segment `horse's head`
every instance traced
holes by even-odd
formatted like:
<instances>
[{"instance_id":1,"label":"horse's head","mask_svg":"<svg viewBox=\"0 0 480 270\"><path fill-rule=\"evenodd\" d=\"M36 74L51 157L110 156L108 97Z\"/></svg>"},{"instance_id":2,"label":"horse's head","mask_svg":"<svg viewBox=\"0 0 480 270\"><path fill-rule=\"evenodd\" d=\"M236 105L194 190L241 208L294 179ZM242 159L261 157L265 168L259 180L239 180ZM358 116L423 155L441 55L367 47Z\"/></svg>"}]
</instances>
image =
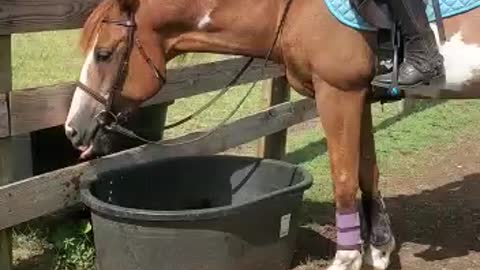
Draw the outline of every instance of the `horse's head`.
<instances>
[{"instance_id":1,"label":"horse's head","mask_svg":"<svg viewBox=\"0 0 480 270\"><path fill-rule=\"evenodd\" d=\"M115 123L126 124L131 114L145 101L157 93L165 82L165 53L163 41L155 27L155 23L149 13L148 7L142 6L144 2L137 0L106 0L98 6L85 23L82 35L82 44L86 57L65 124L66 135L71 141L73 145L83 152L84 158L94 155L102 155L110 153L122 147L118 145L120 135L108 131L108 127Z\"/></svg>"}]
</instances>

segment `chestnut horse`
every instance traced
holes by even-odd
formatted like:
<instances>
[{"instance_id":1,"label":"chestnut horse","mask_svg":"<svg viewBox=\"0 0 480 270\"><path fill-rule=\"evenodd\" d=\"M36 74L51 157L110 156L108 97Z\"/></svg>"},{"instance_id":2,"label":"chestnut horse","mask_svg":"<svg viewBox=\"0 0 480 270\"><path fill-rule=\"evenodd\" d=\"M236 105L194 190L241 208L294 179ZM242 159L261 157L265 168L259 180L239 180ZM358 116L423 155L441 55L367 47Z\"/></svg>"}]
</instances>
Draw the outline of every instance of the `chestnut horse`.
<instances>
[{"instance_id":1,"label":"chestnut horse","mask_svg":"<svg viewBox=\"0 0 480 270\"><path fill-rule=\"evenodd\" d=\"M375 71L376 33L358 31L341 24L330 14L322 0L144 0L105 0L92 13L84 26L82 44L86 58L65 125L66 133L74 145L83 152L83 157L104 155L112 151L114 141L120 134L108 132L108 123L120 121L159 91L165 82L167 62L178 55L189 52L205 52L240 55L261 58L265 57L277 36L280 22L284 22L279 38L271 52L270 59L285 66L286 75L291 86L302 95L315 99L321 123L326 135L334 189L337 228L337 249L335 257L329 269L359 269L363 263L386 270L396 243L378 186L379 172L377 167L372 127L370 83ZM447 39L441 50L446 59L447 80L460 90L471 91L480 87L480 79L477 72L480 68L480 8L444 20ZM361 220L358 210L363 203L365 207L365 219ZM356 196L360 188L362 196L361 204L357 203ZM359 228L365 228L363 235Z\"/></svg>"}]
</instances>

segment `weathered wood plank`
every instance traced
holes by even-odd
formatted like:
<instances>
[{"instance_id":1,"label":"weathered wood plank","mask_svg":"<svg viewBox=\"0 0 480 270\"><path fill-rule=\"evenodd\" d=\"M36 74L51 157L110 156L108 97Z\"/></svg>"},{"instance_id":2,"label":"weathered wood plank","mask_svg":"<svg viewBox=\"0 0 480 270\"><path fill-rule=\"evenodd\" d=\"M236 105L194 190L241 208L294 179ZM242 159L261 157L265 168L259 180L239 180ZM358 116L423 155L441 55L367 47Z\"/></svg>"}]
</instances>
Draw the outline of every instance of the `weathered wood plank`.
<instances>
[{"instance_id":1,"label":"weathered wood plank","mask_svg":"<svg viewBox=\"0 0 480 270\"><path fill-rule=\"evenodd\" d=\"M81 28L84 22L93 9L101 0L10 0L0 0L0 35L25 32Z\"/></svg>"},{"instance_id":2,"label":"weathered wood plank","mask_svg":"<svg viewBox=\"0 0 480 270\"><path fill-rule=\"evenodd\" d=\"M4 96L12 90L12 79L11 44L11 36L0 36L0 93ZM8 184L12 179L12 173L11 162L12 160L11 155L13 154L11 146L11 139L0 139L0 186ZM5 270L10 270L13 268L12 263L12 254L11 231L8 229L0 231L0 269ZM8 108L3 108L2 111L6 111L7 115L6 118L7 133L8 131Z\"/></svg>"},{"instance_id":3,"label":"weathered wood plank","mask_svg":"<svg viewBox=\"0 0 480 270\"><path fill-rule=\"evenodd\" d=\"M146 145L118 153L86 163L45 174L0 188L0 216L5 218L0 219L0 229L7 228L59 210L66 207L71 206L79 202L78 190L80 185L85 182L94 180L97 174L134 163L144 163L155 159L175 156L219 153L228 149L254 140L260 137L277 132L291 126L316 117L315 102L309 98L292 103L285 103L253 115L238 120L225 126L210 136L191 143L171 146L167 145ZM165 142L169 144L181 142L194 138L202 132Z\"/></svg>"},{"instance_id":4,"label":"weathered wood plank","mask_svg":"<svg viewBox=\"0 0 480 270\"><path fill-rule=\"evenodd\" d=\"M8 105L7 100L7 96L4 94L0 94L0 138L6 137L10 135L9 126Z\"/></svg>"},{"instance_id":5,"label":"weathered wood plank","mask_svg":"<svg viewBox=\"0 0 480 270\"><path fill-rule=\"evenodd\" d=\"M32 176L32 167L31 158L30 137L28 135L3 138L0 139L0 186L8 184L18 179L27 178ZM0 116L3 120L1 125L6 127L8 132L8 108L6 102L6 94L12 90L11 36L0 36L0 89L1 101L0 115L7 113L5 124L4 116ZM12 256L11 233L8 229L0 232L0 269L4 270L8 270L12 269ZM7 216L1 216L2 219Z\"/></svg>"},{"instance_id":6,"label":"weathered wood plank","mask_svg":"<svg viewBox=\"0 0 480 270\"><path fill-rule=\"evenodd\" d=\"M412 100L415 99L436 99L440 100L451 99L480 99L480 75L474 79L468 84L460 89L446 89L442 88L438 89L423 88L413 89L405 92L406 99Z\"/></svg>"},{"instance_id":7,"label":"weathered wood plank","mask_svg":"<svg viewBox=\"0 0 480 270\"><path fill-rule=\"evenodd\" d=\"M287 140L287 129L285 129L280 131L262 138L259 141L257 148L257 155L260 157L272 159L276 159L280 160L284 159ZM275 78L265 81L263 87L263 96L265 107L269 107L286 102L290 100L290 87L287 80L285 76Z\"/></svg>"},{"instance_id":8,"label":"weathered wood plank","mask_svg":"<svg viewBox=\"0 0 480 270\"><path fill-rule=\"evenodd\" d=\"M63 84L59 85L36 88L35 90L15 91L10 95L10 111L11 135L23 134L63 124L66 118L75 87L74 84Z\"/></svg>"},{"instance_id":9,"label":"weathered wood plank","mask_svg":"<svg viewBox=\"0 0 480 270\"><path fill-rule=\"evenodd\" d=\"M0 36L0 93L9 93L12 89L12 81L11 50L11 36L7 35L7 36Z\"/></svg>"},{"instance_id":10,"label":"weathered wood plank","mask_svg":"<svg viewBox=\"0 0 480 270\"><path fill-rule=\"evenodd\" d=\"M10 97L11 123L11 132L13 135L26 133L63 124L66 118L75 87L74 83L68 83L60 85L27 89L20 91L14 91ZM243 58L232 59L178 69L168 70L168 82L160 92L143 106L148 106L154 104L165 103L180 98L187 97L221 89L231 80L244 64L247 59ZM257 59L237 83L237 85L253 82L259 80L280 76L284 74L282 67L278 65L269 65L265 71L265 77L261 78L261 70L263 62Z\"/></svg>"},{"instance_id":11,"label":"weathered wood plank","mask_svg":"<svg viewBox=\"0 0 480 270\"><path fill-rule=\"evenodd\" d=\"M0 269L5 270L9 270L13 269L12 262L12 253L11 234L10 230L7 229L5 230L0 231L0 253L1 251L0 258Z\"/></svg>"},{"instance_id":12,"label":"weathered wood plank","mask_svg":"<svg viewBox=\"0 0 480 270\"><path fill-rule=\"evenodd\" d=\"M221 89L235 77L249 58L243 57L235 57L235 58L203 64L177 69L168 70L167 79L167 83L159 93L146 103L146 105L156 103L168 102L177 99L196 95ZM284 67L270 62L265 69L264 75L262 78L262 69L265 61L261 59L256 59L238 81L235 85L239 85L285 75Z\"/></svg>"}]
</instances>

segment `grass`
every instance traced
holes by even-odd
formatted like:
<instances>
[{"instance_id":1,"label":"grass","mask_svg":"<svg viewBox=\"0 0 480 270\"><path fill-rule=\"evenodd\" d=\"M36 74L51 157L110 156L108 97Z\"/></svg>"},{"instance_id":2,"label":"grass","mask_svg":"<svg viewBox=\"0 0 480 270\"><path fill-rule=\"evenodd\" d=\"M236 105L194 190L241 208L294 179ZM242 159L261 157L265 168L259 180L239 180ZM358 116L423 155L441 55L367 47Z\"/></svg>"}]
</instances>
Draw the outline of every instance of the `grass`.
<instances>
[{"instance_id":1,"label":"grass","mask_svg":"<svg viewBox=\"0 0 480 270\"><path fill-rule=\"evenodd\" d=\"M93 245L92 226L87 220L81 222L69 221L59 224L38 227L34 226L24 225L16 227L13 234L14 260L18 270L36 269L40 266L40 270L87 270L94 269L94 255L95 251ZM35 262L31 262L33 257Z\"/></svg>"},{"instance_id":2,"label":"grass","mask_svg":"<svg viewBox=\"0 0 480 270\"><path fill-rule=\"evenodd\" d=\"M434 147L438 147L455 142L455 138L474 131L475 125L480 119L480 101L449 101L432 107L430 102L419 103L411 115L399 115L400 111L398 103L386 104L383 109L377 103L374 107L374 120L376 145L380 169L383 176L393 179L399 173L409 173L410 169L419 163L418 158L422 151ZM82 57L75 45L78 37L78 30L70 30L19 35L13 36L13 83L16 90L24 88L45 85L74 80L78 77L82 62ZM69 224L31 230L19 230L15 235L15 256L19 266L30 251L30 257L40 254L44 249L53 250L54 258L52 263L55 270L68 269L82 270L91 268L93 257L91 234L88 224ZM297 129L289 135L287 161L301 165L311 172L315 180L314 186L306 192L306 200L317 202L331 202L332 185L330 179L325 140L321 128ZM216 105L188 124L167 132L166 137L176 136L200 129L209 127L220 121L235 105L250 85L236 87L219 101ZM169 109L169 123L188 114L206 102L215 92L190 98L177 100ZM234 120L261 109L259 83L257 88L234 118ZM192 54L173 62L170 66L176 66L217 60L218 56L207 54ZM293 94L294 99L298 99L299 95Z\"/></svg>"},{"instance_id":3,"label":"grass","mask_svg":"<svg viewBox=\"0 0 480 270\"><path fill-rule=\"evenodd\" d=\"M45 32L17 35L13 35L13 88L17 90L44 85L48 85L77 79L80 73L83 59L76 45L78 41L79 30L70 30L66 31ZM201 121L193 121L188 127L182 126L166 133L166 137L176 136L195 130L206 128L220 122L235 106L249 86L241 86L233 88L223 97L218 102L214 108L205 112L201 116ZM177 120L187 115L204 104L219 91L214 92L190 98L178 99L175 104L169 107L169 123ZM169 67L177 67L187 65L192 65L219 60L220 56L204 53L202 54L189 54L169 63ZM258 82L255 90L244 105L232 119L233 120L243 117L261 106L260 95L261 82Z\"/></svg>"},{"instance_id":4,"label":"grass","mask_svg":"<svg viewBox=\"0 0 480 270\"><path fill-rule=\"evenodd\" d=\"M407 175L420 163L417 159L421 152L433 147L441 149L444 145L454 143L458 137L474 132L477 126L476 122L480 121L480 114L479 101L451 101L431 107L426 103L420 104L414 109L415 113L405 116L398 116L400 110L396 103L385 106L383 114L379 105L374 106L374 117L376 150L381 176L394 181L394 176L400 174ZM303 166L314 175L315 181L314 187L307 191L305 199L315 201L330 201L332 190L329 171L329 164L326 152L326 143L323 135L319 130L311 129L288 138L288 160L293 163L299 164ZM385 182L382 182L384 189L388 187Z\"/></svg>"}]
</instances>

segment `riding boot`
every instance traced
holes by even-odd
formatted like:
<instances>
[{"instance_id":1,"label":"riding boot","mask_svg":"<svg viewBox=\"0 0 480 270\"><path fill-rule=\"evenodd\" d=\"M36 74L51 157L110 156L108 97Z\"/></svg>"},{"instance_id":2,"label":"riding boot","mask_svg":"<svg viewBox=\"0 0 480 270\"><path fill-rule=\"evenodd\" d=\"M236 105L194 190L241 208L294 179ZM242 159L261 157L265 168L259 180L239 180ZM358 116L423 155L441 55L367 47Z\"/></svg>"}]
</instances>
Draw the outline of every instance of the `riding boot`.
<instances>
[{"instance_id":1,"label":"riding boot","mask_svg":"<svg viewBox=\"0 0 480 270\"><path fill-rule=\"evenodd\" d=\"M432 80L443 79L445 75L443 61L443 57L439 52L434 34L429 25L428 19L425 10L426 6L423 0L387 0L386 2L390 5L392 12L400 27L401 34L403 37L405 47L404 56L404 60L400 65L398 71L398 86L403 89L417 86L423 84L430 84ZM387 87L392 84L392 73L387 73L375 77L371 84L378 86Z\"/></svg>"}]
</instances>

